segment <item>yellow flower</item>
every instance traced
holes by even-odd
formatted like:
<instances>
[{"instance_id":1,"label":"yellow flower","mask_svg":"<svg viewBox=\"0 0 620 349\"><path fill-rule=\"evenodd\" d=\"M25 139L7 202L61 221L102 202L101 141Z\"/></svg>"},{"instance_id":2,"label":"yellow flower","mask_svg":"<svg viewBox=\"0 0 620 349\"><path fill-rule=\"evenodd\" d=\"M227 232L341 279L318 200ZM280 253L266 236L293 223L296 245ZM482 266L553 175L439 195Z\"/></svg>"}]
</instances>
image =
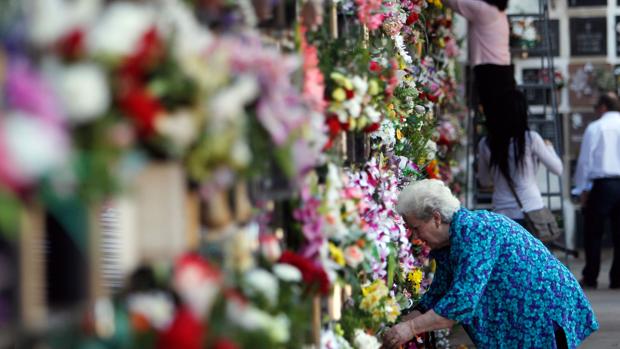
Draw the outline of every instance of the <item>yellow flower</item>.
<instances>
[{"instance_id":1,"label":"yellow flower","mask_svg":"<svg viewBox=\"0 0 620 349\"><path fill-rule=\"evenodd\" d=\"M385 312L386 320L389 322L395 322L398 317L400 314L400 307L396 301L396 300L392 298L388 298L385 303Z\"/></svg>"},{"instance_id":2,"label":"yellow flower","mask_svg":"<svg viewBox=\"0 0 620 349\"><path fill-rule=\"evenodd\" d=\"M403 134L401 130L399 129L397 129L396 132L396 136L397 140L401 140L403 138Z\"/></svg>"},{"instance_id":3,"label":"yellow flower","mask_svg":"<svg viewBox=\"0 0 620 349\"><path fill-rule=\"evenodd\" d=\"M343 251L338 247L334 244L330 242L328 246L330 254L332 258L338 265L343 266L346 264L346 263Z\"/></svg>"},{"instance_id":4,"label":"yellow flower","mask_svg":"<svg viewBox=\"0 0 620 349\"><path fill-rule=\"evenodd\" d=\"M375 294L380 298L387 296L389 291L387 287L383 281L381 280L377 280L370 285L362 288L362 292L363 296L366 296L371 294Z\"/></svg>"},{"instance_id":5,"label":"yellow flower","mask_svg":"<svg viewBox=\"0 0 620 349\"><path fill-rule=\"evenodd\" d=\"M380 88L378 82L374 79L373 79L369 81L369 83L368 90L370 95L373 96L374 96L380 93Z\"/></svg>"},{"instance_id":6,"label":"yellow flower","mask_svg":"<svg viewBox=\"0 0 620 349\"><path fill-rule=\"evenodd\" d=\"M441 9L443 6L442 2L440 1L442 0L428 0L428 4L429 3L435 6L436 7Z\"/></svg>"},{"instance_id":7,"label":"yellow flower","mask_svg":"<svg viewBox=\"0 0 620 349\"><path fill-rule=\"evenodd\" d=\"M340 88L336 88L332 93L332 98L336 101L341 102L345 100L346 98L346 93L344 89Z\"/></svg>"},{"instance_id":8,"label":"yellow flower","mask_svg":"<svg viewBox=\"0 0 620 349\"><path fill-rule=\"evenodd\" d=\"M421 283L423 276L423 274L421 270L420 269L416 269L415 271L410 272L408 276L408 280L412 282L413 284L417 284Z\"/></svg>"}]
</instances>

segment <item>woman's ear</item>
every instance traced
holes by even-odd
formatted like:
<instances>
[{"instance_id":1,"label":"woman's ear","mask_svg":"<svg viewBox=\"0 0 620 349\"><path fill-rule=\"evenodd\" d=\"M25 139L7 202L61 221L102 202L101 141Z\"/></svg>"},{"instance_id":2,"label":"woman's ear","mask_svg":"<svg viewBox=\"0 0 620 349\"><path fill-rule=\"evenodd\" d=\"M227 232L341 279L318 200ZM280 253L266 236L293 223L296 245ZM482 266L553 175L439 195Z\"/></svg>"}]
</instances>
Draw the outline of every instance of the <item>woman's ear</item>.
<instances>
[{"instance_id":1,"label":"woman's ear","mask_svg":"<svg viewBox=\"0 0 620 349\"><path fill-rule=\"evenodd\" d=\"M433 214L433 219L437 228L441 225L442 221L441 215L438 211L434 211Z\"/></svg>"}]
</instances>

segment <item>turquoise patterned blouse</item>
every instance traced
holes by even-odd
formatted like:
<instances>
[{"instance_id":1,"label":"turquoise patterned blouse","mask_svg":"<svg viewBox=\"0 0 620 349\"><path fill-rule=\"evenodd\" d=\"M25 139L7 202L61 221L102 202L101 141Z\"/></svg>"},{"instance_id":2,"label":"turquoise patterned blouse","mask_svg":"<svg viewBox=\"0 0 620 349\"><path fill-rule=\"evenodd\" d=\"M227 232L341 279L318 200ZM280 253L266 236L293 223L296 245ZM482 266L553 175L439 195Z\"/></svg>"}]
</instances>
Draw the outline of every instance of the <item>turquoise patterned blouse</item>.
<instances>
[{"instance_id":1,"label":"turquoise patterned blouse","mask_svg":"<svg viewBox=\"0 0 620 349\"><path fill-rule=\"evenodd\" d=\"M569 347L574 348L599 326L590 304L571 272L548 251L546 247L518 224L504 216L486 211L472 211L462 208L454 215L450 228L450 246L430 253L437 263L435 276L428 292L421 298L420 307L424 309L432 309L438 314L446 318L458 321L465 329L478 348L556 348L554 331L559 325L565 332Z\"/></svg>"}]
</instances>

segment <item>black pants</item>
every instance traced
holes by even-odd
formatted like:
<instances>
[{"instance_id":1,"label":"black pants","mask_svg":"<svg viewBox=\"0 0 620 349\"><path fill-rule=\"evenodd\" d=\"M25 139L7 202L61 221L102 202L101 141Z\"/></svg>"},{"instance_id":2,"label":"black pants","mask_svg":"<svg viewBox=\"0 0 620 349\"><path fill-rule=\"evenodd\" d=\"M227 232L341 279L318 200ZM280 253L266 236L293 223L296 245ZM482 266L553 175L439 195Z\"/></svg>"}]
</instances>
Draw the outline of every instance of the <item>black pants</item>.
<instances>
[{"instance_id":1,"label":"black pants","mask_svg":"<svg viewBox=\"0 0 620 349\"><path fill-rule=\"evenodd\" d=\"M556 344L557 349L568 349L568 345L564 330L560 327L559 327L555 330L555 334Z\"/></svg>"},{"instance_id":2,"label":"black pants","mask_svg":"<svg viewBox=\"0 0 620 349\"><path fill-rule=\"evenodd\" d=\"M610 178L608 179L600 179L594 180L592 189L589 195L587 203L584 212L584 242L586 262L583 272L583 279L586 284L595 285L600 271L601 255L601 246L604 229L604 225L607 219L611 219L611 229L614 248L614 253L612 267L610 271L610 286L615 287L620 286L620 178Z\"/></svg>"},{"instance_id":3,"label":"black pants","mask_svg":"<svg viewBox=\"0 0 620 349\"><path fill-rule=\"evenodd\" d=\"M509 65L485 64L481 64L474 67L474 85L475 93L474 101L480 103L486 111L489 107L489 104L494 103L500 98L517 88L517 84L514 77L514 66Z\"/></svg>"}]
</instances>

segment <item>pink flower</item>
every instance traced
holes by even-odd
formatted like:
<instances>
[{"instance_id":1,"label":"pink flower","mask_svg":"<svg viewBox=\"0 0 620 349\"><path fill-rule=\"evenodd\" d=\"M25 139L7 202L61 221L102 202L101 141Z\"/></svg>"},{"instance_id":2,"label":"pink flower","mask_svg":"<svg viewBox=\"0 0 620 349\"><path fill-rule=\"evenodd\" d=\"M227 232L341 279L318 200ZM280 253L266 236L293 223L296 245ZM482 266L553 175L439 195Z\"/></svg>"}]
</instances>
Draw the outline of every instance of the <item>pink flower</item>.
<instances>
[{"instance_id":1,"label":"pink flower","mask_svg":"<svg viewBox=\"0 0 620 349\"><path fill-rule=\"evenodd\" d=\"M63 122L63 118L60 106L53 93L51 88L33 68L27 60L19 57L15 57L9 60L8 68L6 72L6 84L4 88L9 106L13 109L21 110L52 124L58 125Z\"/></svg>"},{"instance_id":2,"label":"pink flower","mask_svg":"<svg viewBox=\"0 0 620 349\"><path fill-rule=\"evenodd\" d=\"M364 260L364 256L362 251L359 247L355 245L351 245L344 250L344 253L346 262L350 267L355 268Z\"/></svg>"},{"instance_id":3,"label":"pink flower","mask_svg":"<svg viewBox=\"0 0 620 349\"><path fill-rule=\"evenodd\" d=\"M382 4L382 0L354 0L358 7L358 18L361 22L367 26L369 30L375 30L379 28L382 24L384 19L384 14L380 13Z\"/></svg>"}]
</instances>

